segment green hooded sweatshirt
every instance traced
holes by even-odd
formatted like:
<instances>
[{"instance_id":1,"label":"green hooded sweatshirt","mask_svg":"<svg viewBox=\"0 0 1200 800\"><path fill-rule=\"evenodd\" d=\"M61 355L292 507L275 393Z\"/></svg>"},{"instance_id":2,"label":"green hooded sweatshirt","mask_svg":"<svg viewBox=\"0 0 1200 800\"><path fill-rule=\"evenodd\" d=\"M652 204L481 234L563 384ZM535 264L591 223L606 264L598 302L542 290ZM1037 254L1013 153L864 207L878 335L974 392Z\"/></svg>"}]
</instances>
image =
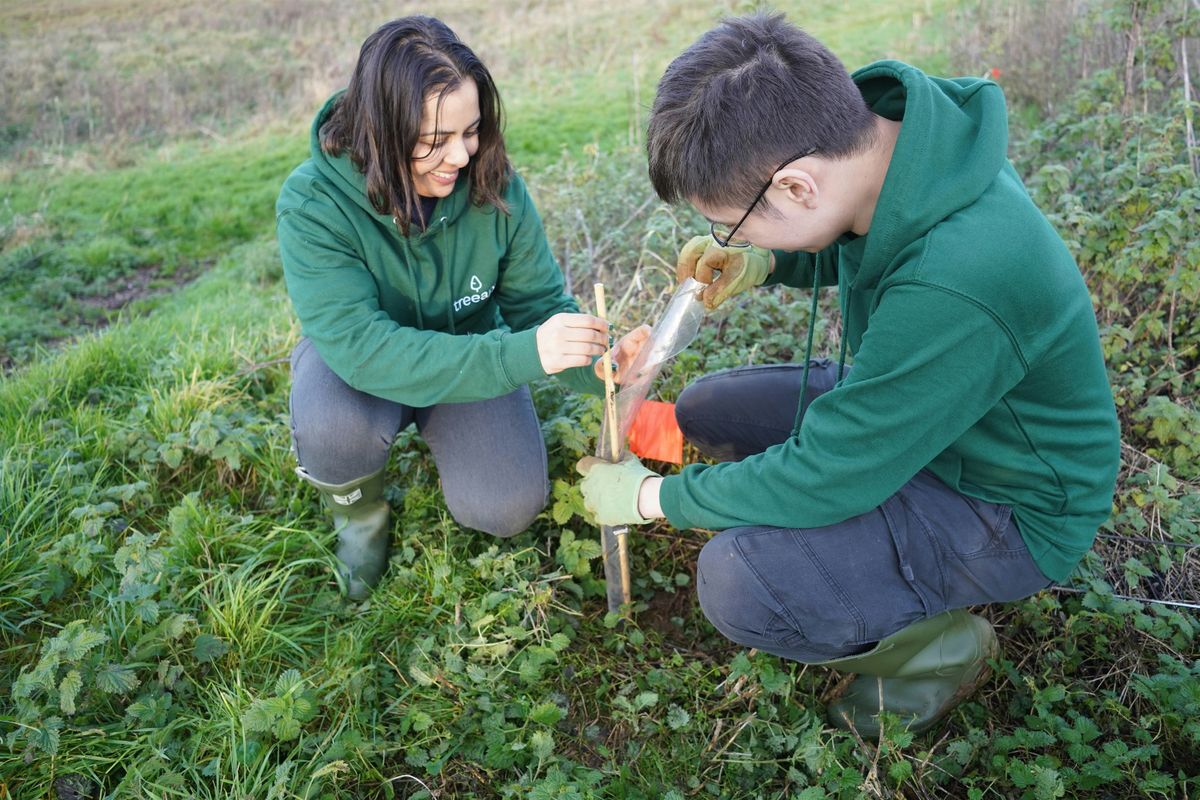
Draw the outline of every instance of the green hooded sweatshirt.
<instances>
[{"instance_id":1,"label":"green hooded sweatshirt","mask_svg":"<svg viewBox=\"0 0 1200 800\"><path fill-rule=\"evenodd\" d=\"M1089 547L1109 512L1119 460L1119 431L1089 292L1067 247L1030 198L1007 157L1007 115L1001 89L985 79L931 79L912 66L885 60L860 69L853 77L874 113L903 123L867 235L844 237L818 254L778 252L773 281L802 288L819 282L839 286L845 334L855 365L839 385L810 404L800 427L787 441L739 462L691 466L662 483L660 502L675 526L720 529L742 526L815 527L837 523L876 508L924 467L961 494L1012 507L1020 532L1039 568L1052 580L1063 580Z\"/></svg>"},{"instance_id":2,"label":"green hooded sweatshirt","mask_svg":"<svg viewBox=\"0 0 1200 800\"><path fill-rule=\"evenodd\" d=\"M559 312L578 312L578 305L565 290L562 275L548 245L540 218L522 180L513 174L503 197L509 213L471 203L468 173L465 169L451 195L438 200L426 230L403 236L390 215L377 213L366 196L365 177L346 154L330 158L320 147L319 130L338 98L337 94L319 111L311 130L311 156L286 179L277 202L277 232L287 289L302 328L330 369L352 387L372 395L413 407L496 398L545 375L536 347L536 326ZM572 388L595 393L603 388L589 366L558 373Z\"/></svg>"}]
</instances>

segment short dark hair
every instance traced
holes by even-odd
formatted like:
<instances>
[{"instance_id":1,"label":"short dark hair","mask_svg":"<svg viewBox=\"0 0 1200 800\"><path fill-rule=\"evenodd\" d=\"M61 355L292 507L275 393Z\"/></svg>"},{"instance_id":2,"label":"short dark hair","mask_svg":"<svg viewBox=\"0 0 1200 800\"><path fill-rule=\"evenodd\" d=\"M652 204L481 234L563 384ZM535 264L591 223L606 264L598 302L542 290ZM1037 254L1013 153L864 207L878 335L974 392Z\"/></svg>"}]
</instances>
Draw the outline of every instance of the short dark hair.
<instances>
[{"instance_id":1,"label":"short dark hair","mask_svg":"<svg viewBox=\"0 0 1200 800\"><path fill-rule=\"evenodd\" d=\"M511 171L502 136L503 112L498 92L487 68L447 25L432 16L414 15L390 21L371 34L362 45L349 85L319 132L322 151L335 156L346 150L357 168L365 174L368 198L379 213L394 215L402 231L408 235L410 220L422 217L420 202L412 178L410 163L419 140L424 103L430 94L438 94L440 101L470 78L478 88L480 110L479 147L467 168L473 203L488 203L506 212L503 196Z\"/></svg>"},{"instance_id":2,"label":"short dark hair","mask_svg":"<svg viewBox=\"0 0 1200 800\"><path fill-rule=\"evenodd\" d=\"M739 206L750 204L772 171L789 158L809 150L825 158L841 158L863 150L874 140L874 117L842 63L828 48L777 13L758 13L748 16L728 18L702 36L670 64L659 83L648 125L647 140L650 179L658 195L667 202L696 199L705 204Z\"/></svg>"}]
</instances>

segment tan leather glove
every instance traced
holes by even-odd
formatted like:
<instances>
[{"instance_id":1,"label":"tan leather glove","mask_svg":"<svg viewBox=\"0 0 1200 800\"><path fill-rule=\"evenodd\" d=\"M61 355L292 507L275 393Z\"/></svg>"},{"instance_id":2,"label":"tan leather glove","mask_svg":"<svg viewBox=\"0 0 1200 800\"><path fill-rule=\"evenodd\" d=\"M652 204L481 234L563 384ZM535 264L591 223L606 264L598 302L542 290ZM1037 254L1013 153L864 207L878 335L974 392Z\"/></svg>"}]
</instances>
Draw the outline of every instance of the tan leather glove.
<instances>
[{"instance_id":1,"label":"tan leather glove","mask_svg":"<svg viewBox=\"0 0 1200 800\"><path fill-rule=\"evenodd\" d=\"M690 277L710 285L700 292L701 299L709 310L714 309L730 297L752 287L761 285L771 271L772 255L767 249L755 247L722 247L709 235L695 236L681 249L677 262L676 275L680 282Z\"/></svg>"}]
</instances>

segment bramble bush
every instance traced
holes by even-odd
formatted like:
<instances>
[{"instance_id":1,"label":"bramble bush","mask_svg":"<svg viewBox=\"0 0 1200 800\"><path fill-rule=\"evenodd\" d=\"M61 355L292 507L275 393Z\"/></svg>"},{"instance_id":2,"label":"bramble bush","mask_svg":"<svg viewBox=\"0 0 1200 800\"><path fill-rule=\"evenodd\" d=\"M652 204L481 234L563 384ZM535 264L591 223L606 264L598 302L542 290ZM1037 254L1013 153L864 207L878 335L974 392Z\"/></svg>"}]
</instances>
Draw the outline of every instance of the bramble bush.
<instances>
[{"instance_id":1,"label":"bramble bush","mask_svg":"<svg viewBox=\"0 0 1200 800\"><path fill-rule=\"evenodd\" d=\"M346 604L337 594L319 502L290 473L285 356L295 339L269 238L237 248L180 299L216 312L135 318L0 383L0 665L5 690L0 786L19 797L384 798L971 798L1193 797L1200 791L1200 620L1193 611L1120 598L1121 594L1192 602L1200 595L1198 449L1197 196L1171 58L1200 13L1136 44L1151 84L1125 109L1125 72L1102 69L1056 106L1062 112L1014 144L1014 161L1078 258L1092 291L1123 428L1124 462L1113 515L1103 532L1146 541L1101 539L1070 588L987 610L1004 642L993 680L935 731L915 737L889 718L879 741L866 741L827 727L821 713L840 676L733 646L716 633L696 608L694 564L705 534L647 525L632 548L633 620L623 624L606 612L596 531L582 520L573 463L593 451L599 404L546 381L533 390L549 455L552 501L531 530L502 544L465 531L448 517L428 450L411 430L403 433L388 468L397 516L389 576L367 604ZM588 149L530 177L557 253L585 306L594 279L633 290L611 302L623 328L652 319L670 291L672 255L701 221L650 198L641 152ZM806 293L774 290L741 297L710 319L692 349L678 357L655 391L668 401L700 373L737 364L797 360L809 313ZM836 297L825 292L818 322L817 353L837 353Z\"/></svg>"}]
</instances>

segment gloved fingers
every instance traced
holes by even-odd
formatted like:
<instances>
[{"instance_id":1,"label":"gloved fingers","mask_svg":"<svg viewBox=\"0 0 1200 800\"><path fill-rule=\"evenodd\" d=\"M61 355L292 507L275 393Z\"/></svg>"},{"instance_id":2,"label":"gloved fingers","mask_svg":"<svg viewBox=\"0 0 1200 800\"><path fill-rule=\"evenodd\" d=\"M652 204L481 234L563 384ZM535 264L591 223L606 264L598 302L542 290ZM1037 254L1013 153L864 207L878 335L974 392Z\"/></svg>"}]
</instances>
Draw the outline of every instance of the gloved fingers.
<instances>
[{"instance_id":1,"label":"gloved fingers","mask_svg":"<svg viewBox=\"0 0 1200 800\"><path fill-rule=\"evenodd\" d=\"M698 260L693 271L693 275L697 281L707 284L712 284L722 273L733 271L734 266L731 262L730 256L724 249L714 246L707 249Z\"/></svg>"},{"instance_id":2,"label":"gloved fingers","mask_svg":"<svg viewBox=\"0 0 1200 800\"><path fill-rule=\"evenodd\" d=\"M694 277L698 261L712 242L711 236L695 236L687 242L680 251L677 259L676 272L677 281L682 282L690 277Z\"/></svg>"},{"instance_id":3,"label":"gloved fingers","mask_svg":"<svg viewBox=\"0 0 1200 800\"><path fill-rule=\"evenodd\" d=\"M734 295L763 283L770 271L771 253L760 248L741 248L735 251L714 247L706 251L696 270L697 280L707 270L715 276L700 293L700 298L709 310L714 309Z\"/></svg>"},{"instance_id":4,"label":"gloved fingers","mask_svg":"<svg viewBox=\"0 0 1200 800\"><path fill-rule=\"evenodd\" d=\"M586 494L583 496L583 503L588 521L594 524L598 524L598 511L594 503L591 502Z\"/></svg>"},{"instance_id":5,"label":"gloved fingers","mask_svg":"<svg viewBox=\"0 0 1200 800\"><path fill-rule=\"evenodd\" d=\"M722 287L719 281L712 283L699 292L699 298L710 312L718 307L728 296L728 293L722 291Z\"/></svg>"},{"instance_id":6,"label":"gloved fingers","mask_svg":"<svg viewBox=\"0 0 1200 800\"><path fill-rule=\"evenodd\" d=\"M713 310L736 292L736 282L740 275L740 271L735 268L726 267L707 287L700 292L700 298L709 310Z\"/></svg>"},{"instance_id":7,"label":"gloved fingers","mask_svg":"<svg viewBox=\"0 0 1200 800\"><path fill-rule=\"evenodd\" d=\"M576 465L576 469L580 475L586 476L594 465L598 464L609 463L595 456L586 456L579 459Z\"/></svg>"}]
</instances>

